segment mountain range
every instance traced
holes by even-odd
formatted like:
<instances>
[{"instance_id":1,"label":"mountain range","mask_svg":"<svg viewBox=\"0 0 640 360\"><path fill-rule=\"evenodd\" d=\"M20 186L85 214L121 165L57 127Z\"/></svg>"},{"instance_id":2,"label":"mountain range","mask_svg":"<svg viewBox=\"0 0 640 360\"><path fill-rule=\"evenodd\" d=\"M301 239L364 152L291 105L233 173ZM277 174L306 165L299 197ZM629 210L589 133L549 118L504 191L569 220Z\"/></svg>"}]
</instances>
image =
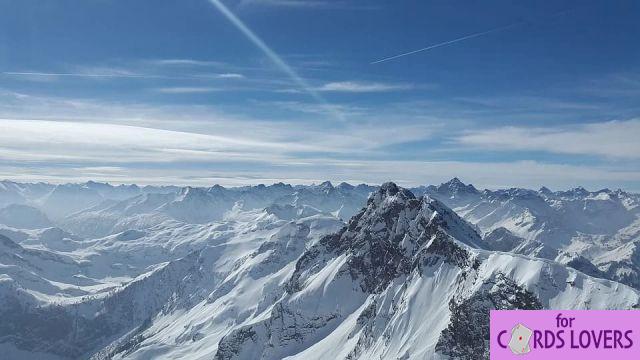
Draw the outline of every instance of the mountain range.
<instances>
[{"instance_id":1,"label":"mountain range","mask_svg":"<svg viewBox=\"0 0 640 360\"><path fill-rule=\"evenodd\" d=\"M589 191L579 188L563 191L517 189L480 190L455 178L445 184L404 189L391 182L378 186L322 183L308 186L279 184L226 188L218 185L208 188L165 186L112 185L94 182L58 185L0 181L0 351L11 359L139 359L172 358L203 359L488 359L488 318L490 309L627 309L640 308L640 195L618 190Z\"/></svg>"}]
</instances>

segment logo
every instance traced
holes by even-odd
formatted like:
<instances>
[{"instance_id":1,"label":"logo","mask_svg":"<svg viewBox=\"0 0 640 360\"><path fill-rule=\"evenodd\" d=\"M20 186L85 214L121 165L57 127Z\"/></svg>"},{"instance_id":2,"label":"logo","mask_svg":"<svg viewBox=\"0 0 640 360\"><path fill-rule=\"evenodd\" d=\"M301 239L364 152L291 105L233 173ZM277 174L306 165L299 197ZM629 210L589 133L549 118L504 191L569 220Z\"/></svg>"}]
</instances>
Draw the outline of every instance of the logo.
<instances>
[{"instance_id":1,"label":"logo","mask_svg":"<svg viewBox=\"0 0 640 360\"><path fill-rule=\"evenodd\" d=\"M511 331L511 339L507 345L514 354L526 354L530 352L529 340L534 332L522 324L517 324Z\"/></svg>"},{"instance_id":2,"label":"logo","mask_svg":"<svg viewBox=\"0 0 640 360\"><path fill-rule=\"evenodd\" d=\"M492 310L490 314L490 358L494 360L523 358L524 359L564 360L578 358L582 360L599 359L609 356L613 359L640 359L640 311L590 310L571 311L543 310Z\"/></svg>"}]
</instances>

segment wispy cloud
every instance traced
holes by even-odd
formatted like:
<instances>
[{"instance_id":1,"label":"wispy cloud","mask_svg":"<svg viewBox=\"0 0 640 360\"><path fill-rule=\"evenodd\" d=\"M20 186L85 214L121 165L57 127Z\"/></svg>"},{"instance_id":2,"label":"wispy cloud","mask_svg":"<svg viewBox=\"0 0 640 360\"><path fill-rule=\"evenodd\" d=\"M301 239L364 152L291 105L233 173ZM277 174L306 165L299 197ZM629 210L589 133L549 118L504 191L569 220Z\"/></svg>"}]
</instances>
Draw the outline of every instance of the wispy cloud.
<instances>
[{"instance_id":1,"label":"wispy cloud","mask_svg":"<svg viewBox=\"0 0 640 360\"><path fill-rule=\"evenodd\" d=\"M157 92L169 94L183 94L206 93L222 91L225 89L210 87L163 87L153 89Z\"/></svg>"},{"instance_id":2,"label":"wispy cloud","mask_svg":"<svg viewBox=\"0 0 640 360\"><path fill-rule=\"evenodd\" d=\"M177 105L148 105L137 103L116 103L77 99L41 97L15 93L0 93L0 119L33 119L69 122L67 126L82 129L85 123L124 125L162 130L218 136L233 139L240 137L259 143L264 142L278 144L283 144L281 153L294 154L298 157L305 153L362 154L393 144L428 138L433 134L433 124L415 125L396 123L394 127L381 132L379 123L367 115L366 109L343 105L330 109L314 102L254 102L255 107L270 109L277 107L322 118L328 111L338 111L349 114L353 121L348 123L332 123L309 121L299 121L299 115L288 121L280 118L276 121L264 114L259 120L230 115L211 106ZM22 132L26 128L38 133L40 123L26 122L24 127L17 127L13 121L11 129L6 128L5 135L25 144L29 142L32 136ZM218 89L198 88L168 88L156 90L171 94L214 91ZM62 133L66 128L52 129L51 133ZM183 150L199 150L188 146L188 141ZM31 144L32 148L46 148L46 146ZM66 135L62 137L73 140L74 136ZM250 128L250 133L239 130ZM55 125L44 123L50 128ZM242 151L253 152L250 148ZM104 159L112 158L105 154ZM263 150L266 155L270 152ZM390 119L385 116L384 121Z\"/></svg>"},{"instance_id":3,"label":"wispy cloud","mask_svg":"<svg viewBox=\"0 0 640 360\"><path fill-rule=\"evenodd\" d=\"M215 184L230 186L264 183L268 184L281 181L296 184L309 184L324 181L380 184L386 181L394 181L403 186L412 186L441 183L456 176L481 188L495 188L516 187L537 188L544 185L556 189L562 189L583 186L593 189L610 187L612 183L627 184L629 190L640 190L636 185L640 180L640 171L603 166L590 166L547 164L534 161L504 162L417 161L371 161L315 159L311 161L289 161L284 166L264 167L254 164L247 166L233 167L229 164L201 163L202 167L194 168L179 162L161 168L153 167L132 167L128 165L91 166L74 165L64 167L51 166L51 162L32 167L25 163L15 166L0 164L0 178L27 181L71 182L94 180L118 183L161 184L208 186Z\"/></svg>"},{"instance_id":4,"label":"wispy cloud","mask_svg":"<svg viewBox=\"0 0 640 360\"><path fill-rule=\"evenodd\" d=\"M245 77L244 75L236 73L223 73L221 74L217 74L218 79L219 78L226 79L244 79Z\"/></svg>"},{"instance_id":5,"label":"wispy cloud","mask_svg":"<svg viewBox=\"0 0 640 360\"><path fill-rule=\"evenodd\" d=\"M116 162L128 163L149 162L168 163L178 161L215 161L219 162L240 161L272 161L284 153L294 151L319 151L315 146L283 141L271 141L234 135L228 132L220 135L205 134L108 123L0 119L0 139L1 159L15 161L61 161L98 164Z\"/></svg>"},{"instance_id":6,"label":"wispy cloud","mask_svg":"<svg viewBox=\"0 0 640 360\"><path fill-rule=\"evenodd\" d=\"M356 4L352 1L330 0L332 1L318 0L241 0L238 6L240 7L253 6L264 6L288 8L307 9L372 9L377 7L367 4Z\"/></svg>"},{"instance_id":7,"label":"wispy cloud","mask_svg":"<svg viewBox=\"0 0 640 360\"><path fill-rule=\"evenodd\" d=\"M4 72L1 74L12 76L41 77L70 77L93 78L140 78L153 79L174 78L170 77L161 75L140 74L130 73L85 73L77 72L79 73L63 72Z\"/></svg>"},{"instance_id":8,"label":"wispy cloud","mask_svg":"<svg viewBox=\"0 0 640 360\"><path fill-rule=\"evenodd\" d=\"M640 182L640 172L620 162L580 165L524 161L494 161L408 160L383 150L390 145L422 141L443 136L437 132L443 127L427 121L401 123L407 114L382 113L372 117L372 110L343 108L339 111L352 111L357 122L327 125L323 122L271 121L263 117L260 121L230 116L208 106L169 106L96 102L86 100L46 98L17 93L4 93L0 102L0 158L0 177L20 180L79 181L92 179L119 182L160 183L207 185L218 183L229 185L283 181L295 183L308 183L326 180L378 183L392 179L404 185L436 183L454 176L488 187L517 186L535 187L543 185L559 188L580 185L598 187L626 184L631 188ZM586 151L573 148L575 141L590 143L589 152L598 147L609 149L607 153L619 154L626 145L631 153L640 153L637 145L629 143L638 130L638 120L550 129L520 129L506 146L496 138L508 138L513 134L502 128L464 133L458 144L467 149L490 148L514 151L516 142L526 143L529 137L550 137L554 140L531 144L527 148L562 150L560 143L568 143L573 153ZM312 102L281 104L285 106L312 107L321 105ZM609 136L623 142L618 146L602 139ZM67 121L15 120L18 116L23 119L36 118ZM299 109L322 113L327 109ZM552 136L566 132L559 140ZM253 129L249 133L238 129ZM447 122L447 134L451 130Z\"/></svg>"},{"instance_id":9,"label":"wispy cloud","mask_svg":"<svg viewBox=\"0 0 640 360\"><path fill-rule=\"evenodd\" d=\"M343 81L341 82L329 82L317 88L318 91L327 92L338 92L361 93L383 92L402 91L414 89L413 85L407 84L393 84L373 82Z\"/></svg>"},{"instance_id":10,"label":"wispy cloud","mask_svg":"<svg viewBox=\"0 0 640 360\"><path fill-rule=\"evenodd\" d=\"M619 73L609 74L603 77L595 79L592 79L583 84L576 89L570 89L573 91L577 91L599 98L613 98L618 99L623 98L630 98L637 99L640 95L640 72L625 72L623 73Z\"/></svg>"},{"instance_id":11,"label":"wispy cloud","mask_svg":"<svg viewBox=\"0 0 640 360\"><path fill-rule=\"evenodd\" d=\"M92 71L72 72L39 72L35 71L21 72L9 72L11 71L2 72L3 75L17 77L23 77L27 79L42 78L51 78L49 79L69 77L95 79L115 79L119 78L132 79L150 79L173 80L197 80L220 79L245 79L244 75L237 73L190 74L183 75L161 74L138 73L133 71L125 70L110 70L106 68L100 68Z\"/></svg>"},{"instance_id":12,"label":"wispy cloud","mask_svg":"<svg viewBox=\"0 0 640 360\"><path fill-rule=\"evenodd\" d=\"M640 132L640 118L623 121L613 121L571 126L561 126L545 128L523 127L517 127L513 126L482 130L471 131L457 138L456 142L461 145L478 147L500 151L535 151L561 154L590 155L626 159L640 159L640 142L637 137Z\"/></svg>"},{"instance_id":13,"label":"wispy cloud","mask_svg":"<svg viewBox=\"0 0 640 360\"><path fill-rule=\"evenodd\" d=\"M179 59L160 59L148 60L147 62L153 65L178 66L203 66L222 67L226 67L229 65L221 61L205 60L193 59L185 58Z\"/></svg>"},{"instance_id":14,"label":"wispy cloud","mask_svg":"<svg viewBox=\"0 0 640 360\"><path fill-rule=\"evenodd\" d=\"M354 105L336 104L320 104L313 102L289 101L256 101L255 103L264 107L277 107L283 109L301 113L318 115L323 116L328 113L337 112L345 116L353 117L363 115L366 111L366 109Z\"/></svg>"}]
</instances>

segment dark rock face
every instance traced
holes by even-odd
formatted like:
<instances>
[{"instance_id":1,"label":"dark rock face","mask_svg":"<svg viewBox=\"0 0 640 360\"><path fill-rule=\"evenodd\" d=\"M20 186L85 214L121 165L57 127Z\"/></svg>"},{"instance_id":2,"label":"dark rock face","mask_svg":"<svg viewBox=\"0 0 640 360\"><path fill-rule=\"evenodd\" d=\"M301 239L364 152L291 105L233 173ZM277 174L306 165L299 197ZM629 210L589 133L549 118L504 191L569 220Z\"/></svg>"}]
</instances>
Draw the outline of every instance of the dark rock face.
<instances>
[{"instance_id":1,"label":"dark rock face","mask_svg":"<svg viewBox=\"0 0 640 360\"><path fill-rule=\"evenodd\" d=\"M508 252L513 250L517 247L525 242L525 239L522 238L515 235L505 228L504 227L500 227L486 234L484 238L485 242L489 245L492 250Z\"/></svg>"},{"instance_id":2,"label":"dark rock face","mask_svg":"<svg viewBox=\"0 0 640 360\"><path fill-rule=\"evenodd\" d=\"M326 262L322 259L330 254L332 258L346 253L348 270L354 280L359 279L362 291L368 293L379 293L387 287L389 283L399 276L408 274L422 262L428 255L438 255L446 261L459 266L467 266L469 259L468 253L455 243L452 238L462 241L472 246L484 243L473 228L440 202L429 197L417 198L409 191L398 187L392 183L386 183L368 199L366 207L349 221L348 225L339 232L325 237L303 255L296 265L296 269L288 285L289 292L300 291L299 276L309 268L321 268ZM438 261L432 256L429 261Z\"/></svg>"},{"instance_id":3,"label":"dark rock face","mask_svg":"<svg viewBox=\"0 0 640 360\"><path fill-rule=\"evenodd\" d=\"M640 240L638 240L628 246L632 247L631 252L628 256L617 261L611 261L597 265L600 271L604 272L605 276L604 277L627 285L640 290Z\"/></svg>"},{"instance_id":4,"label":"dark rock face","mask_svg":"<svg viewBox=\"0 0 640 360\"><path fill-rule=\"evenodd\" d=\"M595 277L604 278L608 278L607 274L606 274L600 270L592 263L589 260L582 256L577 256L565 264L568 266L584 273L591 276Z\"/></svg>"},{"instance_id":5,"label":"dark rock face","mask_svg":"<svg viewBox=\"0 0 640 360\"><path fill-rule=\"evenodd\" d=\"M475 269L480 265L476 260L472 260L471 256L468 251L465 250L446 237L442 232L438 232L433 236L433 240L421 251L420 256L416 261L417 266L420 270L425 266L432 266L436 264L440 261L462 268L467 268L471 266Z\"/></svg>"},{"instance_id":6,"label":"dark rock face","mask_svg":"<svg viewBox=\"0 0 640 360\"><path fill-rule=\"evenodd\" d=\"M249 326L233 332L233 333L221 340L218 346L218 350L215 356L214 360L225 360L232 359L241 352L243 344L248 341L257 342L258 338L256 333L251 326Z\"/></svg>"},{"instance_id":7,"label":"dark rock face","mask_svg":"<svg viewBox=\"0 0 640 360\"><path fill-rule=\"evenodd\" d=\"M197 276L201 276L199 269L202 260L199 252L194 252L184 258L172 262L148 276L132 282L124 287L113 290L105 299L87 298L85 302L79 304L51 305L43 306L35 299L16 284L4 285L0 294L0 318L0 338L12 338L18 348L46 352L65 358L89 358L92 353L129 332L137 333L150 323L150 318L163 310L170 310L172 298L184 299L194 292L190 286ZM83 306L94 306L100 310L93 316L84 315ZM103 354L95 354L95 359L110 358L110 349L106 349ZM128 346L132 346L134 339L122 340ZM10 245L5 237L0 236L0 240ZM22 250L20 246L14 243L15 250Z\"/></svg>"},{"instance_id":8,"label":"dark rock face","mask_svg":"<svg viewBox=\"0 0 640 360\"><path fill-rule=\"evenodd\" d=\"M442 333L436 345L436 351L452 358L466 360L489 359L489 311L493 309L500 310L512 309L529 310L535 310L544 308L541 303L534 294L519 286L511 280L502 275L485 283L480 290L467 299L452 299L449 305L451 312L451 321L446 329Z\"/></svg>"},{"instance_id":9,"label":"dark rock face","mask_svg":"<svg viewBox=\"0 0 640 360\"><path fill-rule=\"evenodd\" d=\"M339 314L333 313L315 315L310 317L302 315L296 309L279 302L273 307L270 317L264 321L237 329L221 339L215 356L215 360L228 360L238 358L247 358L247 354L254 358L283 358L290 355L286 345L293 344L302 344L321 329L329 327L339 319ZM269 356L263 356L266 352Z\"/></svg>"}]
</instances>

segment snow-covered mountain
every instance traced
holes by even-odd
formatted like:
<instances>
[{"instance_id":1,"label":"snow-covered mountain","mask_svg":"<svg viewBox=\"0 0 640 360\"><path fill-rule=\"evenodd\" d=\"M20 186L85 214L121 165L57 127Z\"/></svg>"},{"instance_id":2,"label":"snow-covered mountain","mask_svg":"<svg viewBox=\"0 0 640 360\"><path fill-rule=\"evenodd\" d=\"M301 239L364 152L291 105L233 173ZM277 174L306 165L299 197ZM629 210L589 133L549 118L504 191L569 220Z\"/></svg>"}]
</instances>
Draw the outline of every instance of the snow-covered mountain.
<instances>
[{"instance_id":1,"label":"snow-covered mountain","mask_svg":"<svg viewBox=\"0 0 640 360\"><path fill-rule=\"evenodd\" d=\"M51 222L43 212L36 208L26 205L14 203L0 209L0 224L15 228L32 229L43 228L52 226Z\"/></svg>"},{"instance_id":2,"label":"snow-covered mountain","mask_svg":"<svg viewBox=\"0 0 640 360\"><path fill-rule=\"evenodd\" d=\"M497 308L629 309L639 307L640 291L633 287L638 278L638 196L620 191L587 192L579 189L568 192L515 190L481 191L456 179L443 185L405 190L390 182L379 187L327 183L305 187L280 184L233 188L198 188L115 186L90 182L71 186L2 182L0 200L10 219L22 209L28 221L0 226L0 352L12 359L135 359L176 358L199 359L361 359L488 358L488 309ZM32 226L36 211L50 222ZM621 218L605 221L612 214Z\"/></svg>"},{"instance_id":3,"label":"snow-covered mountain","mask_svg":"<svg viewBox=\"0 0 640 360\"><path fill-rule=\"evenodd\" d=\"M246 210L262 208L275 204L299 207L310 207L322 212L331 213L345 221L356 213L366 201L367 197L376 187L362 184L355 186L345 183L334 187L329 181L319 185L303 186L295 186L279 183L268 186L263 185L228 188L217 185L207 188L164 186L160 187L154 186L121 185L115 186L109 184L90 181L86 183L53 185L42 183L33 184L0 181L0 209L10 205L26 205L39 210L58 225L66 226L80 234L91 237L108 235L111 226L96 226L94 222L116 222L135 215L145 217L149 214L162 214L176 220L188 223L203 223L222 219L225 213L238 206ZM100 228L95 231L91 231L92 226Z\"/></svg>"},{"instance_id":4,"label":"snow-covered mountain","mask_svg":"<svg viewBox=\"0 0 640 360\"><path fill-rule=\"evenodd\" d=\"M591 192L581 188L554 192L544 187L537 191L517 188L493 191L489 190L480 191L471 185L466 185L456 178L442 185L419 188L420 192L441 200L468 221L478 227L488 242L494 244L496 250L507 251L560 261L592 274L596 267L610 278L640 289L640 263L634 252L640 238L640 196L620 190L614 191L607 189Z\"/></svg>"}]
</instances>

